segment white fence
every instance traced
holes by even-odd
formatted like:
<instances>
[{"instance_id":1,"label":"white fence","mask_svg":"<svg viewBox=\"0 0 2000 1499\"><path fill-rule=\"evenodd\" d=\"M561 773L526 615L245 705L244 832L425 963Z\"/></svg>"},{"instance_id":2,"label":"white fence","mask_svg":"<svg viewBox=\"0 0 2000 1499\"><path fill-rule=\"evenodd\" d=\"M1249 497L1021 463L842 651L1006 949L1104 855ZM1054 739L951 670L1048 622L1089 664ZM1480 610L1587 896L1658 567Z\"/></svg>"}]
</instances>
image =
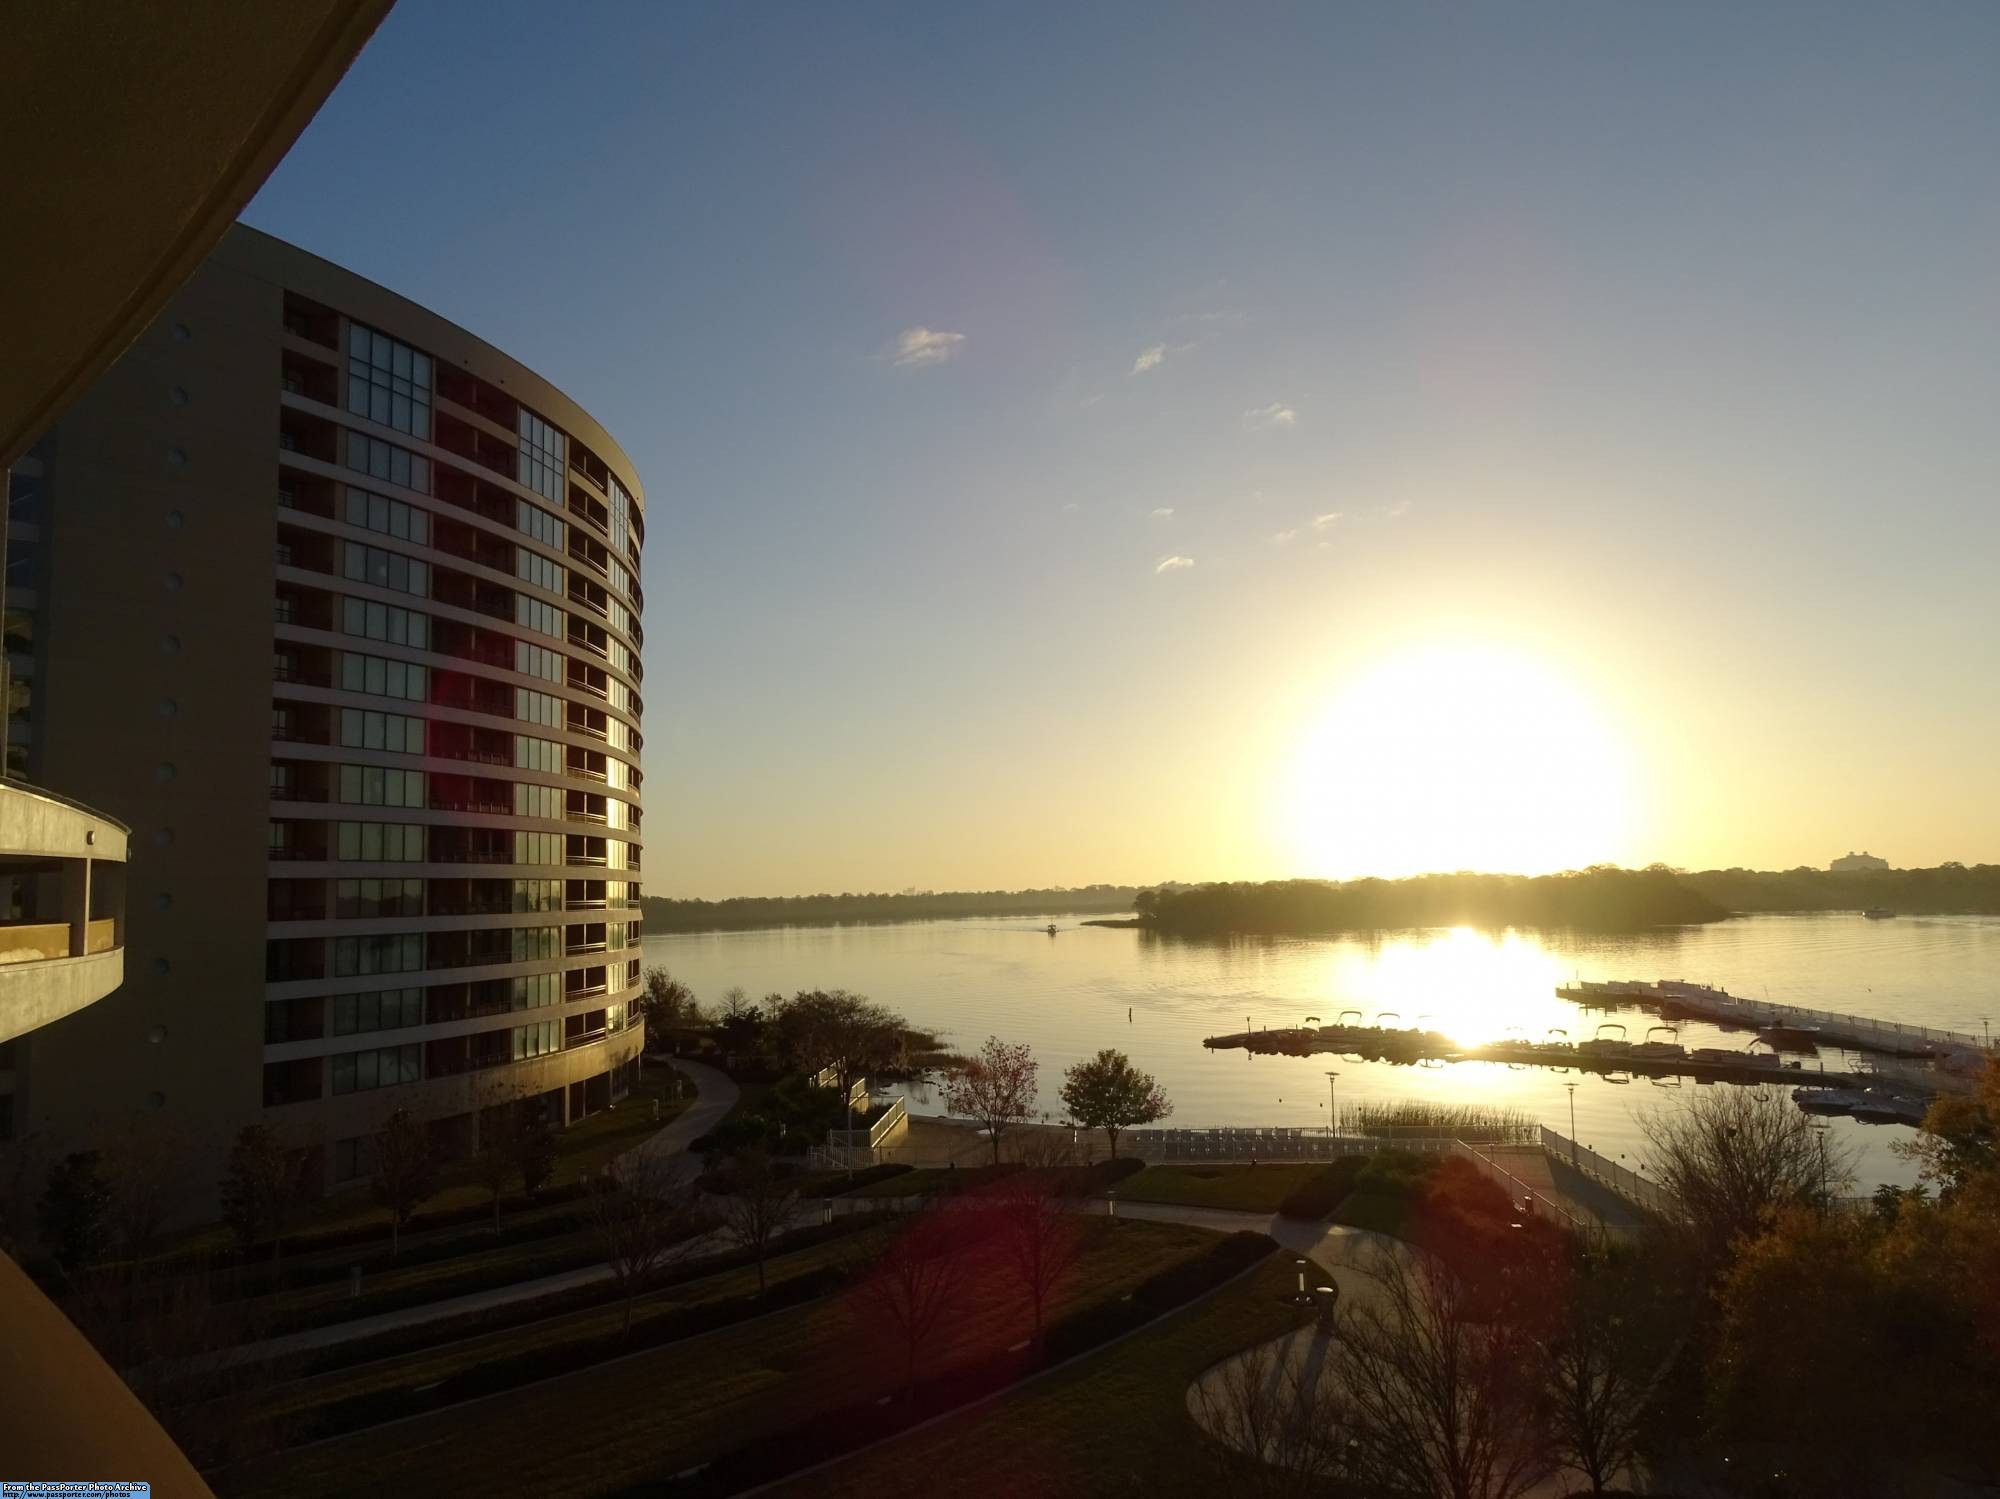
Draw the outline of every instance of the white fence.
<instances>
[{"instance_id":1,"label":"white fence","mask_svg":"<svg viewBox=\"0 0 2000 1499\"><path fill-rule=\"evenodd\" d=\"M1524 1212L1553 1221L1575 1233L1587 1237L1598 1232L1610 1232L1609 1226L1597 1221L1582 1218L1547 1193L1532 1186L1503 1167L1494 1158L1462 1140L1452 1141L1453 1154L1471 1162L1481 1173L1501 1187Z\"/></svg>"}]
</instances>

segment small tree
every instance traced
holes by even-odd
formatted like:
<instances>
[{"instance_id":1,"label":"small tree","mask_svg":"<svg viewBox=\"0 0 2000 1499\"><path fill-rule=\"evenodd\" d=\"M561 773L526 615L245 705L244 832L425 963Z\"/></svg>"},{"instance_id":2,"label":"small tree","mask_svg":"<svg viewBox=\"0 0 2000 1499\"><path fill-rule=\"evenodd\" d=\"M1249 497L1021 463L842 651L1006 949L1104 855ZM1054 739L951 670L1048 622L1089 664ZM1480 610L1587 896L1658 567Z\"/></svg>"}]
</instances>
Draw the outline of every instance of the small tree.
<instances>
[{"instance_id":1,"label":"small tree","mask_svg":"<svg viewBox=\"0 0 2000 1499\"><path fill-rule=\"evenodd\" d=\"M1365 1270L1377 1284L1367 1294L1342 1298L1337 1319L1345 1402L1354 1431L1356 1469L1364 1491L1444 1496L1448 1499L1518 1499L1555 1471L1545 1393L1535 1375L1532 1319L1514 1298L1468 1281L1439 1257L1404 1245L1376 1250Z\"/></svg>"},{"instance_id":2,"label":"small tree","mask_svg":"<svg viewBox=\"0 0 2000 1499\"><path fill-rule=\"evenodd\" d=\"M1347 1476L1356 1441L1337 1385L1338 1353L1325 1349L1319 1358L1289 1341L1269 1341L1257 1344L1201 1375L1189 1395L1190 1412L1211 1440L1208 1446L1214 1472L1208 1491L1253 1499L1321 1499L1355 1492L1339 1482Z\"/></svg>"},{"instance_id":3,"label":"small tree","mask_svg":"<svg viewBox=\"0 0 2000 1499\"><path fill-rule=\"evenodd\" d=\"M427 1128L402 1108L393 1111L373 1139L374 1173L371 1185L374 1200L391 1214L392 1259L399 1250L400 1230L408 1224L418 1208L437 1191L437 1163Z\"/></svg>"},{"instance_id":4,"label":"small tree","mask_svg":"<svg viewBox=\"0 0 2000 1499\"><path fill-rule=\"evenodd\" d=\"M645 1022L647 1048L656 1051L665 1049L672 1031L699 1021L699 1006L690 987L674 978L665 966L652 966L644 974L644 990L638 1002Z\"/></svg>"},{"instance_id":5,"label":"small tree","mask_svg":"<svg viewBox=\"0 0 2000 1499\"><path fill-rule=\"evenodd\" d=\"M717 1173L720 1195L715 1200L722 1226L740 1245L754 1252L760 1297L765 1293L767 1252L771 1242L792 1221L799 1193L776 1173L771 1155L758 1148L746 1148L729 1155Z\"/></svg>"},{"instance_id":6,"label":"small tree","mask_svg":"<svg viewBox=\"0 0 2000 1499\"><path fill-rule=\"evenodd\" d=\"M474 1177L489 1193L494 1232L498 1233L500 1226L500 1202L509 1183L518 1173L518 1137L523 1121L519 1102L511 1099L490 1105L484 1112L480 1122L479 1146L472 1163Z\"/></svg>"},{"instance_id":7,"label":"small tree","mask_svg":"<svg viewBox=\"0 0 2000 1499\"><path fill-rule=\"evenodd\" d=\"M1026 1172L1004 1179L992 1196L991 1235L1002 1265L1030 1305L1034 1348L1041 1350L1048 1304L1076 1266L1082 1250L1082 1225L1076 1213L1085 1178L1083 1172L1058 1165L1049 1169Z\"/></svg>"},{"instance_id":8,"label":"small tree","mask_svg":"<svg viewBox=\"0 0 2000 1499\"><path fill-rule=\"evenodd\" d=\"M554 1174L557 1152L556 1137L540 1104L530 1102L521 1105L506 1139L515 1172L521 1177L525 1196L532 1202Z\"/></svg>"},{"instance_id":9,"label":"small tree","mask_svg":"<svg viewBox=\"0 0 2000 1499\"><path fill-rule=\"evenodd\" d=\"M1010 1045L991 1036L978 1054L946 1074L944 1096L947 1110L976 1120L989 1132L994 1164L1000 1164L1002 1135L1009 1126L1032 1117L1037 1095L1038 1066L1028 1045Z\"/></svg>"},{"instance_id":10,"label":"small tree","mask_svg":"<svg viewBox=\"0 0 2000 1499\"><path fill-rule=\"evenodd\" d=\"M1151 1075L1137 1070L1122 1052L1107 1049L1067 1070L1061 1096L1071 1118L1080 1126L1106 1131L1111 1155L1115 1160L1118 1135L1122 1130L1155 1122L1172 1114L1172 1104Z\"/></svg>"},{"instance_id":11,"label":"small tree","mask_svg":"<svg viewBox=\"0 0 2000 1499\"><path fill-rule=\"evenodd\" d=\"M946 1340L954 1322L969 1304L973 1287L971 1230L978 1214L947 1206L926 1210L897 1235L867 1269L851 1292L850 1308L863 1334L885 1340L903 1366L905 1398L912 1399L922 1358Z\"/></svg>"},{"instance_id":12,"label":"small tree","mask_svg":"<svg viewBox=\"0 0 2000 1499\"><path fill-rule=\"evenodd\" d=\"M271 1129L259 1123L242 1127L231 1147L219 1192L223 1217L234 1232L246 1257L261 1233L268 1229L272 1240L274 1264L282 1264L282 1242L285 1229L305 1195L305 1155L293 1149Z\"/></svg>"},{"instance_id":13,"label":"small tree","mask_svg":"<svg viewBox=\"0 0 2000 1499\"><path fill-rule=\"evenodd\" d=\"M1615 1262L1589 1261L1551 1303L1551 1314L1536 1345L1540 1366L1549 1397L1556 1451L1563 1464L1584 1476L1593 1495L1603 1495L1619 1474L1634 1466L1649 1396L1663 1369L1668 1349L1665 1268L1651 1258Z\"/></svg>"},{"instance_id":14,"label":"small tree","mask_svg":"<svg viewBox=\"0 0 2000 1499\"><path fill-rule=\"evenodd\" d=\"M593 1181L586 1205L594 1229L619 1286L623 1302L622 1332L630 1334L634 1301L666 1266L691 1251L702 1224L691 1190L672 1159L640 1153L629 1159L618 1179L607 1174Z\"/></svg>"},{"instance_id":15,"label":"small tree","mask_svg":"<svg viewBox=\"0 0 2000 1499\"><path fill-rule=\"evenodd\" d=\"M1682 1209L1682 1225L1699 1262L1712 1273L1729 1262L1738 1243L1757 1233L1781 1208L1800 1204L1823 1208L1828 1194L1851 1179L1850 1154L1831 1146L1809 1116L1796 1108L1783 1092L1755 1087L1702 1090L1685 1108L1655 1111L1639 1119L1657 1176Z\"/></svg>"},{"instance_id":16,"label":"small tree","mask_svg":"<svg viewBox=\"0 0 2000 1499\"><path fill-rule=\"evenodd\" d=\"M38 1220L40 1235L64 1270L76 1271L104 1256L111 1236L114 1200L113 1187L98 1150L87 1150L68 1154L51 1170L39 1202Z\"/></svg>"}]
</instances>

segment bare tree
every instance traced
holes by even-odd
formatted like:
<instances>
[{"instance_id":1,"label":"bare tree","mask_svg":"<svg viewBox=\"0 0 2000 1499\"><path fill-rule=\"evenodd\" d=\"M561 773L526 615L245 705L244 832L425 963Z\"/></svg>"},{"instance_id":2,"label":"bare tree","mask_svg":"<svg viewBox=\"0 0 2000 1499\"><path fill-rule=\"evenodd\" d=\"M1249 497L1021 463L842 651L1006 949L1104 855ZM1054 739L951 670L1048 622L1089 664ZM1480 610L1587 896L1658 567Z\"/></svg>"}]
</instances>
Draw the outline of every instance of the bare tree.
<instances>
[{"instance_id":1,"label":"bare tree","mask_svg":"<svg viewBox=\"0 0 2000 1499\"><path fill-rule=\"evenodd\" d=\"M143 1256L154 1247L166 1225L189 1208L194 1188L193 1163L199 1156L185 1127L172 1121L149 1118L142 1124L134 1120L113 1134L105 1146L105 1165L114 1189L109 1223L116 1252L131 1259Z\"/></svg>"},{"instance_id":2,"label":"bare tree","mask_svg":"<svg viewBox=\"0 0 2000 1499\"><path fill-rule=\"evenodd\" d=\"M1689 1237L1698 1260L1711 1271L1728 1262L1734 1244L1759 1230L1780 1207L1821 1204L1852 1181L1852 1153L1831 1145L1822 1131L1779 1090L1760 1088L1703 1089L1685 1108L1657 1111L1639 1118L1654 1172L1682 1209L1681 1231Z\"/></svg>"},{"instance_id":3,"label":"bare tree","mask_svg":"<svg viewBox=\"0 0 2000 1499\"><path fill-rule=\"evenodd\" d=\"M373 1172L371 1187L375 1202L390 1213L393 1260L399 1249L399 1235L421 1205L437 1192L438 1165L426 1127L401 1108L391 1113L373 1139Z\"/></svg>"},{"instance_id":4,"label":"bare tree","mask_svg":"<svg viewBox=\"0 0 2000 1499\"><path fill-rule=\"evenodd\" d=\"M270 1230L274 1265L281 1266L284 1231L306 1197L306 1172L309 1156L266 1125L245 1125L238 1133L228 1155L219 1192L224 1219L234 1231L246 1257L262 1232Z\"/></svg>"},{"instance_id":5,"label":"bare tree","mask_svg":"<svg viewBox=\"0 0 2000 1499\"><path fill-rule=\"evenodd\" d=\"M1615 1263L1587 1262L1556 1298L1537 1344L1538 1361L1549 1397L1553 1436L1563 1464L1581 1474L1597 1496L1634 1464L1651 1393L1669 1355L1664 1268L1653 1258Z\"/></svg>"},{"instance_id":6,"label":"bare tree","mask_svg":"<svg viewBox=\"0 0 2000 1499\"><path fill-rule=\"evenodd\" d=\"M1343 1297L1336 1324L1344 1356L1341 1382L1356 1441L1356 1474L1368 1491L1406 1492L1448 1499L1516 1499L1554 1472L1547 1407L1534 1365L1533 1318L1516 1306L1504 1285L1473 1283L1435 1256L1404 1246L1376 1248L1363 1267L1371 1282Z\"/></svg>"},{"instance_id":7,"label":"bare tree","mask_svg":"<svg viewBox=\"0 0 2000 1499\"><path fill-rule=\"evenodd\" d=\"M864 1335L883 1339L903 1364L905 1397L912 1400L921 1362L944 1342L969 1302L973 1286L974 1213L946 1205L925 1211L903 1229L871 1264L850 1293L850 1308Z\"/></svg>"},{"instance_id":8,"label":"bare tree","mask_svg":"<svg viewBox=\"0 0 2000 1499\"><path fill-rule=\"evenodd\" d=\"M766 1262L769 1245L791 1222L798 1199L797 1190L775 1171L772 1157L763 1150L752 1148L736 1151L720 1167L717 1180L722 1192L713 1200L722 1227L741 1245L754 1253L757 1268L759 1297L766 1291Z\"/></svg>"},{"instance_id":9,"label":"bare tree","mask_svg":"<svg viewBox=\"0 0 2000 1499\"><path fill-rule=\"evenodd\" d=\"M1008 1127L1031 1118L1037 1094L1038 1065L1027 1044L1007 1044L990 1036L980 1052L946 1074L943 1095L948 1111L977 1120L989 1135L995 1166L1001 1162L1001 1138Z\"/></svg>"},{"instance_id":10,"label":"bare tree","mask_svg":"<svg viewBox=\"0 0 2000 1499\"><path fill-rule=\"evenodd\" d=\"M681 1177L672 1158L637 1153L623 1163L616 1177L608 1173L593 1182L587 1200L588 1214L620 1289L624 1304L622 1332L630 1333L634 1301L664 1269L691 1252L705 1221L690 1184Z\"/></svg>"},{"instance_id":11,"label":"bare tree","mask_svg":"<svg viewBox=\"0 0 2000 1499\"><path fill-rule=\"evenodd\" d=\"M509 1183L518 1173L519 1133L523 1126L519 1102L510 1095L489 1102L480 1116L478 1148L472 1160L473 1177L489 1192L493 1230L497 1234L500 1228L500 1202Z\"/></svg>"},{"instance_id":12,"label":"bare tree","mask_svg":"<svg viewBox=\"0 0 2000 1499\"><path fill-rule=\"evenodd\" d=\"M1189 1394L1189 1409L1205 1433L1214 1463L1213 1491L1259 1499L1321 1499L1349 1475L1360 1446L1334 1373L1339 1354L1324 1334L1301 1333L1257 1345L1202 1374Z\"/></svg>"},{"instance_id":13,"label":"bare tree","mask_svg":"<svg viewBox=\"0 0 2000 1499\"><path fill-rule=\"evenodd\" d=\"M1001 1264L1029 1302L1034 1345L1038 1352L1043 1345L1047 1306L1074 1269L1082 1251L1083 1226L1077 1212L1085 1187L1085 1175L1064 1158L1066 1141L1057 1146L1043 1143L1046 1137L1033 1135L1035 1153L1047 1163L1003 1180L991 1193L991 1236Z\"/></svg>"}]
</instances>

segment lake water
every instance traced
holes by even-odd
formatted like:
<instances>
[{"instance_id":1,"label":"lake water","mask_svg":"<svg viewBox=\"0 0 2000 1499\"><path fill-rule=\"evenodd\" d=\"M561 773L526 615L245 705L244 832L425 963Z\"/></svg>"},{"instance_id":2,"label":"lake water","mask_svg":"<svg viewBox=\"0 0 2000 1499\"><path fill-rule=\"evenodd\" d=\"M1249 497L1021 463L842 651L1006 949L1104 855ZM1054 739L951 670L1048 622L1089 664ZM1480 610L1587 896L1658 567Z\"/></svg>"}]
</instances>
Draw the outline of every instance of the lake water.
<instances>
[{"instance_id":1,"label":"lake water","mask_svg":"<svg viewBox=\"0 0 2000 1499\"><path fill-rule=\"evenodd\" d=\"M1562 1029L1581 1040L1608 1018L1623 1021L1636 1041L1654 1017L1629 1010L1610 1018L1556 998L1554 987L1570 979L1679 978L1716 984L1740 995L1982 1034L1983 1017L2000 1018L2000 918L1946 917L1868 921L1851 914L1761 916L1626 936L1432 929L1335 937L1181 940L1130 929L1090 928L1065 915L650 936L643 941L646 964L664 964L708 1003L738 984L751 994L843 987L887 1004L964 1051L992 1035L1032 1045L1041 1064L1042 1106L1057 1113L1061 1070L1103 1047L1117 1047L1155 1075L1175 1104L1174 1125L1324 1126L1332 1067L1337 1104L1417 1098L1518 1107L1567 1134L1573 1093L1576 1130L1583 1143L1634 1166L1644 1161L1638 1116L1678 1105L1696 1089L1479 1063L1418 1067L1207 1050L1204 1036L1360 1011L1364 1021L1434 1027L1467 1042ZM1831 1139L1857 1151L1859 1190L1912 1176L1887 1146L1911 1131L1837 1119ZM1744 1046L1745 1035L1686 1024L1682 1044ZM918 1112L943 1112L921 1087L911 1099Z\"/></svg>"}]
</instances>

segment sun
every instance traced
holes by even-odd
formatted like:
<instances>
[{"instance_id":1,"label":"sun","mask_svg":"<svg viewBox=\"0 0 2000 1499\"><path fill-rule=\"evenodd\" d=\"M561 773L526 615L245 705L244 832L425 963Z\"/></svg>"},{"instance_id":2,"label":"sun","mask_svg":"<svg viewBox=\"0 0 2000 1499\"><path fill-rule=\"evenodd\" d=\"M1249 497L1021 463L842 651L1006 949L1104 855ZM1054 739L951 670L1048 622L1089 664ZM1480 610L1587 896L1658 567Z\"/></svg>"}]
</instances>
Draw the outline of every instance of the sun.
<instances>
[{"instance_id":1,"label":"sun","mask_svg":"<svg viewBox=\"0 0 2000 1499\"><path fill-rule=\"evenodd\" d=\"M1303 738L1288 791L1276 808L1280 837L1302 872L1341 878L1462 870L1539 873L1630 858L1636 817L1636 790L1630 751L1589 698L1561 673L1529 657L1484 645L1433 645L1402 651L1367 667L1341 687L1330 706Z\"/></svg>"}]
</instances>

